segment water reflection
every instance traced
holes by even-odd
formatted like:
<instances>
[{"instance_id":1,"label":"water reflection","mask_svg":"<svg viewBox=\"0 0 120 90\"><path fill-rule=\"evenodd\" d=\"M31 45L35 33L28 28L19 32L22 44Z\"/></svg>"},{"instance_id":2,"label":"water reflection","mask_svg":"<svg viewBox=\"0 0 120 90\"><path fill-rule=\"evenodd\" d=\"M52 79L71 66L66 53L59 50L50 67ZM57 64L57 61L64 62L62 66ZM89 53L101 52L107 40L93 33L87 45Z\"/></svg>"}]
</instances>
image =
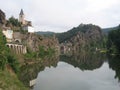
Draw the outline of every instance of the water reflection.
<instances>
[{"instance_id":1,"label":"water reflection","mask_svg":"<svg viewBox=\"0 0 120 90\"><path fill-rule=\"evenodd\" d=\"M99 82L104 83L104 80L108 82L112 82L113 81L112 77L114 77L114 73L113 70L114 70L116 74L115 73L115 78L119 79L120 81L120 57L110 56L108 57L108 64L107 63L107 61L106 55L100 53L94 52L95 53L89 52L79 52L81 53L77 53L71 54L58 56L46 57L43 61L42 59L39 63L29 64L31 65L26 65L21 67L21 72L23 73L20 73L19 78L26 86L29 86L31 79L34 83L36 79L38 75L38 74L44 77L48 75L46 82L50 79L52 82L54 79L57 80L59 79L54 78L58 76L64 83L64 80L68 80L68 82L66 81L69 85L69 82L73 84L74 87L73 81L78 83L76 83L76 87L79 87L78 82L79 83L81 84L81 88L83 86L87 87L87 85L82 83L84 82L89 83L91 86L91 82L93 82L93 86L94 86L94 82ZM49 69L47 68L48 71L44 72L46 73L40 71L44 71L46 70L45 67L54 67ZM82 71L87 70L93 70L92 72L81 72L82 69ZM79 68L77 72L76 71L74 67L75 67ZM88 81L89 77L92 78L92 81ZM103 74L106 72L106 74L102 76L100 75ZM42 82L44 82L43 85L46 83L42 78L43 81ZM61 79L61 72L63 77ZM52 69L53 70L49 72L50 69ZM75 78L73 79L69 80L70 78ZM101 67L100 71L98 68L100 68ZM112 68L112 70L109 69L109 68ZM52 81L51 78L51 77L53 77ZM39 90L39 88L35 89L38 90ZM83 89L86 90L90 90L88 89ZM59 61L62 61L62 63L60 62ZM109 67L108 69L108 66L108 65L109 64ZM59 62L59 66L58 63L58 61ZM95 68L97 70L94 70ZM73 71L73 72L70 71L74 70ZM73 90L75 88L71 89ZM69 64L64 64L67 63ZM66 74L68 73L69 75ZM41 84L41 81L39 81L40 82ZM67 88L66 84L65 85ZM106 63L104 63L105 61ZM55 76L56 74L57 76ZM82 78L82 82L81 80ZM57 83L56 81L55 83ZM115 90L117 90L116 88ZM63 63L64 62L66 63ZM75 77L74 76L75 74ZM99 81L96 81L97 80ZM112 86L112 83L111 84ZM59 87L59 84L58 85Z\"/></svg>"},{"instance_id":2,"label":"water reflection","mask_svg":"<svg viewBox=\"0 0 120 90\"><path fill-rule=\"evenodd\" d=\"M57 67L55 68L47 68L42 72L40 72L38 76L36 86L35 84L34 90L108 90L119 90L119 85L117 81L117 80L114 79L114 71L110 69L109 70L109 66L106 60L106 56L99 53L95 53L83 52L82 53L69 55L64 55L60 56L60 62L59 62ZM80 70L85 70L87 71L82 71ZM75 68L76 67L78 68Z\"/></svg>"},{"instance_id":3,"label":"water reflection","mask_svg":"<svg viewBox=\"0 0 120 90\"><path fill-rule=\"evenodd\" d=\"M74 66L75 67L77 67L81 69L82 70L93 70L101 67L104 62L106 58L107 57L103 54L99 53L95 52L97 53L82 52L81 53L77 54L79 53L71 55L61 55L60 60L61 61L67 62L68 63Z\"/></svg>"},{"instance_id":4,"label":"water reflection","mask_svg":"<svg viewBox=\"0 0 120 90\"><path fill-rule=\"evenodd\" d=\"M19 78L26 86L30 86L30 82L33 81L35 82L35 80L37 77L39 72L44 70L46 66L47 67L52 67L50 66L55 67L56 67L59 60L59 57L57 56L52 56L50 57L45 57L44 60L42 60L38 63L31 64L22 66L21 69L21 73L19 74Z\"/></svg>"},{"instance_id":5,"label":"water reflection","mask_svg":"<svg viewBox=\"0 0 120 90\"><path fill-rule=\"evenodd\" d=\"M114 78L119 80L120 83L120 56L108 56L108 60L109 66L111 69L115 71L115 77Z\"/></svg>"}]
</instances>

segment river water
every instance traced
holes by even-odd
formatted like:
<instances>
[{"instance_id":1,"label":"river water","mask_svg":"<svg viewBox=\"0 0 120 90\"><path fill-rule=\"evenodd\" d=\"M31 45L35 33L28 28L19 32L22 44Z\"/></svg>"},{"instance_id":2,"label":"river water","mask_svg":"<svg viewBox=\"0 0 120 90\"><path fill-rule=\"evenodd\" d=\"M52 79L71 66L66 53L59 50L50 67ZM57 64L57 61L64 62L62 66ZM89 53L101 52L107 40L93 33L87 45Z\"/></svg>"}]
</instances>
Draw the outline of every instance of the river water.
<instances>
[{"instance_id":1,"label":"river water","mask_svg":"<svg viewBox=\"0 0 120 90\"><path fill-rule=\"evenodd\" d=\"M43 60L41 63L33 65L29 65L24 67L22 67L21 79L25 85L29 85L29 81L32 80L36 80L36 84L33 86L33 90L120 90L120 82L119 84L120 78L120 57L110 56L103 55L99 54L91 54L81 53L83 54L67 55L62 55L59 57L53 57Z\"/></svg>"},{"instance_id":2,"label":"river water","mask_svg":"<svg viewBox=\"0 0 120 90\"><path fill-rule=\"evenodd\" d=\"M120 85L119 80L120 74L120 60L115 58L111 58L110 56L110 60L106 60L109 58L97 57L99 56L89 57L73 56L74 57L68 56L69 57L64 56L64 58L62 57L59 62L58 62L56 67L47 67L42 71L38 74L36 83L33 89L36 90L120 90Z\"/></svg>"}]
</instances>

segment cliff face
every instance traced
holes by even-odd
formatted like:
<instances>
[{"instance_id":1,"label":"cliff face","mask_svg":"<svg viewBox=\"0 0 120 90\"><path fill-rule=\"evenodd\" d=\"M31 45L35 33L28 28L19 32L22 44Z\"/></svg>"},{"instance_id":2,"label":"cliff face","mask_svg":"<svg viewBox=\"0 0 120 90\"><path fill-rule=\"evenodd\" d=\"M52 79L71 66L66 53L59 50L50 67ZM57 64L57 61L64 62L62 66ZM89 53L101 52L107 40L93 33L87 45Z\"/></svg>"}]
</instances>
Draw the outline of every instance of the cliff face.
<instances>
[{"instance_id":1,"label":"cliff face","mask_svg":"<svg viewBox=\"0 0 120 90\"><path fill-rule=\"evenodd\" d=\"M39 47L42 46L46 47L45 48L45 49L52 48L56 50L58 49L58 44L59 46L58 40L54 37L48 38L38 35L32 33L28 33L25 35L24 36L22 40L23 43L27 45L28 49L29 49L34 52L39 51Z\"/></svg>"},{"instance_id":2,"label":"cliff face","mask_svg":"<svg viewBox=\"0 0 120 90\"><path fill-rule=\"evenodd\" d=\"M89 44L91 42L96 42L102 39L102 32L100 28L96 26L88 25L89 26L85 25L84 26L80 26L77 28L81 27L79 28L84 28L84 30L83 31L79 31L76 35L71 38L70 41L72 44L78 44L80 46L87 44Z\"/></svg>"},{"instance_id":3,"label":"cliff face","mask_svg":"<svg viewBox=\"0 0 120 90\"><path fill-rule=\"evenodd\" d=\"M68 35L72 36L71 37L66 37L64 40L66 41L62 42L62 46L64 46L67 51L70 50L74 51L78 51L82 49L88 47L86 48L93 46L91 45L95 45L96 44L97 46L98 42L100 42L102 39L103 35L100 27L90 24L86 25L82 24L77 27L72 29L73 30L68 31ZM66 36L67 36L67 32L66 31Z\"/></svg>"},{"instance_id":4,"label":"cliff face","mask_svg":"<svg viewBox=\"0 0 120 90\"><path fill-rule=\"evenodd\" d=\"M6 22L6 18L5 14L1 9L0 12L0 26L5 24Z\"/></svg>"}]
</instances>

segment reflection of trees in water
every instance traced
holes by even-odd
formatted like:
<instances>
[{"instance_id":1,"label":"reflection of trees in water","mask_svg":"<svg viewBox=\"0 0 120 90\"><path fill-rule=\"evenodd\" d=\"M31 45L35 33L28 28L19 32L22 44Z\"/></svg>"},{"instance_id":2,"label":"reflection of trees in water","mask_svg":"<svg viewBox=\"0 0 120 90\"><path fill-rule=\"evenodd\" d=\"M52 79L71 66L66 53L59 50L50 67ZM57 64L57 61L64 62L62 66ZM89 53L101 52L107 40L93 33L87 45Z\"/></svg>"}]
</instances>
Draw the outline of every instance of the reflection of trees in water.
<instances>
[{"instance_id":1,"label":"reflection of trees in water","mask_svg":"<svg viewBox=\"0 0 120 90\"><path fill-rule=\"evenodd\" d=\"M120 83L120 56L108 56L108 59L109 67L113 69L112 70L116 71L115 72L115 78L119 78L118 79Z\"/></svg>"},{"instance_id":2,"label":"reflection of trees in water","mask_svg":"<svg viewBox=\"0 0 120 90\"><path fill-rule=\"evenodd\" d=\"M103 55L99 53L92 53L86 52L83 52L75 54L69 56L65 55L62 55L60 59L60 61L63 61L68 63L74 66L75 67L77 67L81 69L82 70L93 70L97 68L100 68L102 65L105 59L105 55Z\"/></svg>"},{"instance_id":3,"label":"reflection of trees in water","mask_svg":"<svg viewBox=\"0 0 120 90\"><path fill-rule=\"evenodd\" d=\"M31 65L25 65L21 67L21 71L20 72L22 73L19 73L19 79L27 86L29 86L29 81L37 78L37 76L39 72L44 70L46 66L47 67L52 67L50 66L56 67L59 60L58 56L53 56L49 57L45 57L45 59L40 61L39 63L29 64Z\"/></svg>"}]
</instances>

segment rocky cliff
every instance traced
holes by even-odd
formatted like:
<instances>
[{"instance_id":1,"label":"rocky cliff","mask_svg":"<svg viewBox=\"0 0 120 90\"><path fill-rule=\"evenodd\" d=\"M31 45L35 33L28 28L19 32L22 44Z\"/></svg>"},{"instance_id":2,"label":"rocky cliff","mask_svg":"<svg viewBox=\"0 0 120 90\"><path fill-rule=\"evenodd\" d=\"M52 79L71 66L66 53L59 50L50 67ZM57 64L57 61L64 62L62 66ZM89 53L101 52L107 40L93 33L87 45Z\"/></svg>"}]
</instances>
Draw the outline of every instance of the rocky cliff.
<instances>
[{"instance_id":1,"label":"rocky cliff","mask_svg":"<svg viewBox=\"0 0 120 90\"><path fill-rule=\"evenodd\" d=\"M0 26L5 24L6 22L6 18L5 14L1 9L0 12Z\"/></svg>"},{"instance_id":2,"label":"rocky cliff","mask_svg":"<svg viewBox=\"0 0 120 90\"><path fill-rule=\"evenodd\" d=\"M42 46L46 47L45 48L45 49L52 48L56 50L57 50L59 45L58 41L55 37L51 37L49 38L34 34L35 33L28 33L23 35L22 41L26 46L27 44L27 46L29 50L34 52L39 51L39 47Z\"/></svg>"},{"instance_id":3,"label":"rocky cliff","mask_svg":"<svg viewBox=\"0 0 120 90\"><path fill-rule=\"evenodd\" d=\"M100 45L97 45L100 43L103 37L102 31L101 28L95 25L89 24L82 24L80 25L79 26L74 28L69 31L64 33L63 35L62 37L62 35L61 33L62 38L63 36L65 37L61 39L58 36L60 43L61 41L61 46L63 47L64 45L64 50L68 50L66 51L70 50L74 51L78 51L82 49L86 49L96 46L96 47ZM64 35L65 35L67 36L65 36Z\"/></svg>"}]
</instances>

